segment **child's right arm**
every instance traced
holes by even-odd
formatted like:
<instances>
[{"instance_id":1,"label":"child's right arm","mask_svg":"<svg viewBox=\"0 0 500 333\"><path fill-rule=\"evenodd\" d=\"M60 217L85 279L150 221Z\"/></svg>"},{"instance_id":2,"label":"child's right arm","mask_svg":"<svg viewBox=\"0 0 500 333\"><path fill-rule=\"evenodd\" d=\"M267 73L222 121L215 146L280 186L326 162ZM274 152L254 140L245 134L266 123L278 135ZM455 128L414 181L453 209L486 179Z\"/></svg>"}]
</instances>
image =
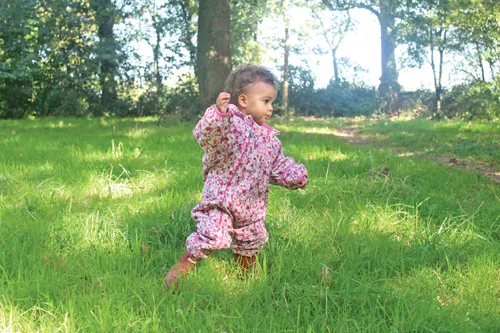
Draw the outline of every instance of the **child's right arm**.
<instances>
[{"instance_id":1,"label":"child's right arm","mask_svg":"<svg viewBox=\"0 0 500 333\"><path fill-rule=\"evenodd\" d=\"M216 104L207 109L202 119L198 123L193 131L193 134L204 151L209 155L216 155L225 152L229 147L230 142L229 141L228 134L230 126L230 120L232 113L229 107L229 94L224 92L220 93Z\"/></svg>"},{"instance_id":2,"label":"child's right arm","mask_svg":"<svg viewBox=\"0 0 500 333\"><path fill-rule=\"evenodd\" d=\"M274 185L279 185L289 189L305 188L308 181L308 174L305 166L296 162L292 157L288 157L283 154L281 142L276 138L274 138L273 150L275 155L272 172L270 178L270 183Z\"/></svg>"}]
</instances>

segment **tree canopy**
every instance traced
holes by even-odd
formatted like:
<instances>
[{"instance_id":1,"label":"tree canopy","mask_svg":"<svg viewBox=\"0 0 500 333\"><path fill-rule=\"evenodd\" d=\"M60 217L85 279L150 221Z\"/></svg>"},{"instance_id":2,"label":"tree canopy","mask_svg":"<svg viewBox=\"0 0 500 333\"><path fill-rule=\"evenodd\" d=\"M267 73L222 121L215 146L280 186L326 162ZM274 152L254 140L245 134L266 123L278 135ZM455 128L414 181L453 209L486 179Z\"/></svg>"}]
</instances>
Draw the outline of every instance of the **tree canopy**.
<instances>
[{"instance_id":1,"label":"tree canopy","mask_svg":"<svg viewBox=\"0 0 500 333\"><path fill-rule=\"evenodd\" d=\"M269 63L281 78L279 103L298 114L329 115L351 115L378 112L384 114L398 113L408 108L424 110L433 117L495 118L499 116L500 54L500 4L494 0L427 0L423 1L353 0L316 0L310 1L288 0L209 0L200 2L192 0L55 0L50 2L37 0L5 0L0 3L0 118L36 117L61 114L78 116L112 114L122 116L157 115L176 112L187 116L199 114L222 87L222 83L232 67L242 63ZM376 17L380 30L380 83L376 90L346 73L360 70L350 59L338 58L338 50L358 23L350 16L353 9L365 9ZM403 92L398 81L399 71L405 67L421 67L427 63L431 65L434 85L431 91ZM330 86L317 88L315 75L310 68L311 53L330 55L333 74ZM444 83L443 78L452 75L462 78L451 86Z\"/></svg>"}]
</instances>

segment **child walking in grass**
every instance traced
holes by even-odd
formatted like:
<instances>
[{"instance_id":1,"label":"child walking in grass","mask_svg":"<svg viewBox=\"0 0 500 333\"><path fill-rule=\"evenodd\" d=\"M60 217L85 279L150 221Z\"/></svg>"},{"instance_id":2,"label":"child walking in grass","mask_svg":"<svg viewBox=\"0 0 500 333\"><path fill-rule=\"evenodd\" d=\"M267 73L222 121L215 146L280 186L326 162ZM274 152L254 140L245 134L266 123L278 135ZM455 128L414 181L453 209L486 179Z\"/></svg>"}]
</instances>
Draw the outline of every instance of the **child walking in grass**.
<instances>
[{"instance_id":1,"label":"child walking in grass","mask_svg":"<svg viewBox=\"0 0 500 333\"><path fill-rule=\"evenodd\" d=\"M280 141L276 136L279 132L266 124L273 112L273 104L277 94L274 75L268 70L262 67L253 65L242 65L232 71L226 81L226 91L219 94L216 104L207 109L204 116L198 123L193 133L205 153L203 157L204 185L202 200L192 211L192 216L197 223L196 230L186 239L186 251L165 277L165 285L169 287L215 250L231 247L236 260L244 270L254 270L257 256L268 239L265 223L269 184L278 185L291 189L305 188L308 180L307 169L289 157L284 156Z\"/></svg>"}]
</instances>

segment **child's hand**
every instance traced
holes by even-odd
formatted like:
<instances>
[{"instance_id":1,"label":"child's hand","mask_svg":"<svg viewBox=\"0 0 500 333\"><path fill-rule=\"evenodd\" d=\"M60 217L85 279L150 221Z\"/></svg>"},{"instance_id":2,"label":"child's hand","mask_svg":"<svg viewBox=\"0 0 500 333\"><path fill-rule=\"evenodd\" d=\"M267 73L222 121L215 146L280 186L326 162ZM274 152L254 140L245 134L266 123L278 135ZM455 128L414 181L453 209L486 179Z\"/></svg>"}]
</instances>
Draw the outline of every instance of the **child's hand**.
<instances>
[{"instance_id":1,"label":"child's hand","mask_svg":"<svg viewBox=\"0 0 500 333\"><path fill-rule=\"evenodd\" d=\"M221 92L218 97L216 103L218 108L220 112L225 113L227 112L230 98L230 94L226 92Z\"/></svg>"}]
</instances>

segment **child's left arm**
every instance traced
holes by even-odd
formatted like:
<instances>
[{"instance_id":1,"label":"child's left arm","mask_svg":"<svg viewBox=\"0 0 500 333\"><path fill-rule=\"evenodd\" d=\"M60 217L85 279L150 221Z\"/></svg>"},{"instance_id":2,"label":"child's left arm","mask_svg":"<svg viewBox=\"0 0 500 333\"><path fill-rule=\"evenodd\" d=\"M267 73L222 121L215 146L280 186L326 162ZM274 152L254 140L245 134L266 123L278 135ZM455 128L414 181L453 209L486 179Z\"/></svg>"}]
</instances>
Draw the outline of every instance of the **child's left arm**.
<instances>
[{"instance_id":1,"label":"child's left arm","mask_svg":"<svg viewBox=\"0 0 500 333\"><path fill-rule=\"evenodd\" d=\"M273 144L274 144L273 152L276 154L273 162L273 166L270 179L270 183L274 185L279 185L289 189L305 188L308 181L308 174L305 166L296 162L292 157L286 157L283 153L281 144L277 138Z\"/></svg>"}]
</instances>

